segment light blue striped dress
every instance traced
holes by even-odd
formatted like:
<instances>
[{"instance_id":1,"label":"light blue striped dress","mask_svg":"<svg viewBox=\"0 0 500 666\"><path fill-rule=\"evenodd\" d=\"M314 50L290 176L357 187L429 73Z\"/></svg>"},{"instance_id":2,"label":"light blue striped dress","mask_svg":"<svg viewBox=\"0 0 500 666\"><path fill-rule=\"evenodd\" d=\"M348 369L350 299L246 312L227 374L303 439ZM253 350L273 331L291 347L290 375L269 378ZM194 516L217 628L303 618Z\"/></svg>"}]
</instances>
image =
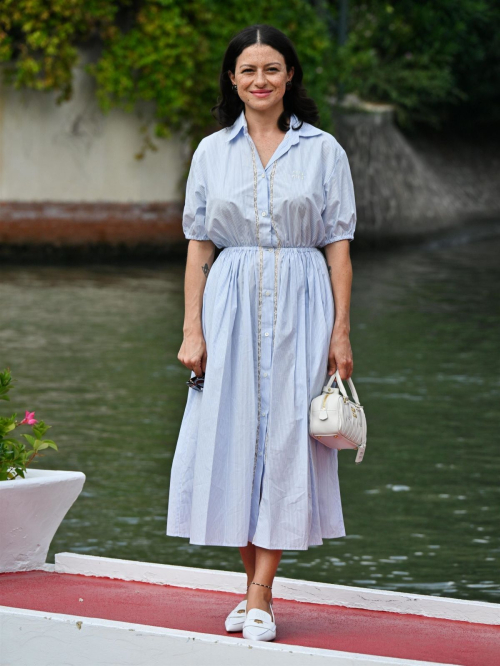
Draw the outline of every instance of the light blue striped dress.
<instances>
[{"instance_id":1,"label":"light blue striped dress","mask_svg":"<svg viewBox=\"0 0 500 666\"><path fill-rule=\"evenodd\" d=\"M334 318L333 294L325 258L318 248L342 239L353 240L356 220L354 191L347 155L333 136L305 122L299 130L291 129L301 123L292 114L291 127L264 169L248 130L243 110L233 125L204 138L194 153L186 188L183 228L186 239L210 240L222 250L210 269L203 294L202 325L208 353L203 393L187 388L187 400L172 464L166 535L189 538L191 544L234 546L254 545L270 549L305 550L325 539L345 536L337 467L337 452L322 445L308 434L309 404L327 381L328 353Z\"/></svg>"}]
</instances>

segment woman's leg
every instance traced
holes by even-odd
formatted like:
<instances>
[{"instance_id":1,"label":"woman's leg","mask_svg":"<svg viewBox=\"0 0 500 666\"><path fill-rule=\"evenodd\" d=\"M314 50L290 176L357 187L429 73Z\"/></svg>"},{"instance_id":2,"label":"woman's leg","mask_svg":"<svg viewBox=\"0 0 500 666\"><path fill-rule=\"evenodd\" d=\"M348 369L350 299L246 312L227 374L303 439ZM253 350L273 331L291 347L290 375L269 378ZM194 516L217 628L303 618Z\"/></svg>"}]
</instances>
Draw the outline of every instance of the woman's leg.
<instances>
[{"instance_id":1,"label":"woman's leg","mask_svg":"<svg viewBox=\"0 0 500 666\"><path fill-rule=\"evenodd\" d=\"M250 542L248 542L247 546L239 548L240 553L241 557L247 576L247 589L254 577L255 572L256 558L256 547ZM244 598L247 599L248 597L248 591Z\"/></svg>"},{"instance_id":2,"label":"woman's leg","mask_svg":"<svg viewBox=\"0 0 500 666\"><path fill-rule=\"evenodd\" d=\"M270 550L255 546L255 571L253 577L249 579L249 587L247 595L247 612L252 608L258 608L270 613L270 608L269 603L272 598L272 590L263 586L266 585L272 586L273 582L282 554L282 550ZM252 580L262 585L254 585L250 584Z\"/></svg>"}]
</instances>

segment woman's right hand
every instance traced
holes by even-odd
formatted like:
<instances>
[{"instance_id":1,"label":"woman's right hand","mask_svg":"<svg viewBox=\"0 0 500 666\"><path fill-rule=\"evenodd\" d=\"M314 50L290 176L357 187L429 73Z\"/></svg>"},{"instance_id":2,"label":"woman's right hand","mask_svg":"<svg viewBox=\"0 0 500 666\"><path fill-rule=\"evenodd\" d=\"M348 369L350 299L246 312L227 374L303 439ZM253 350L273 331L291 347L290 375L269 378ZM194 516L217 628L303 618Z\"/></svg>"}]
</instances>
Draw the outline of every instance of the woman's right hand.
<instances>
[{"instance_id":1,"label":"woman's right hand","mask_svg":"<svg viewBox=\"0 0 500 666\"><path fill-rule=\"evenodd\" d=\"M184 338L177 357L181 363L195 373L198 378L205 373L207 358L206 343L201 330L189 333L184 333Z\"/></svg>"}]
</instances>

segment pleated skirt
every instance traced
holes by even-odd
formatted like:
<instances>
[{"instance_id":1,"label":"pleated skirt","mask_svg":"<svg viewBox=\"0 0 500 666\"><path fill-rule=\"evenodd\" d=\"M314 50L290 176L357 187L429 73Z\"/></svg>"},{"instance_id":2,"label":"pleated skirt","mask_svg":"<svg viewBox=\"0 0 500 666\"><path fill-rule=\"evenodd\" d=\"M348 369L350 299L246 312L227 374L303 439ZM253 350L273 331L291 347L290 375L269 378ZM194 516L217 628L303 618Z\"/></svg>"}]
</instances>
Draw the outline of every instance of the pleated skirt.
<instances>
[{"instance_id":1,"label":"pleated skirt","mask_svg":"<svg viewBox=\"0 0 500 666\"><path fill-rule=\"evenodd\" d=\"M314 545L321 545L324 539L345 536L339 485L337 451L328 448L310 436L308 430L309 408L312 398L319 395L328 378L328 355L334 319L334 303L330 279L324 257L319 249L311 247L233 246L222 250L209 272L203 296L202 323L207 349L207 360L203 392L189 388L171 469L166 535L189 538L191 544L243 547L250 542L267 549L305 550Z\"/></svg>"}]
</instances>

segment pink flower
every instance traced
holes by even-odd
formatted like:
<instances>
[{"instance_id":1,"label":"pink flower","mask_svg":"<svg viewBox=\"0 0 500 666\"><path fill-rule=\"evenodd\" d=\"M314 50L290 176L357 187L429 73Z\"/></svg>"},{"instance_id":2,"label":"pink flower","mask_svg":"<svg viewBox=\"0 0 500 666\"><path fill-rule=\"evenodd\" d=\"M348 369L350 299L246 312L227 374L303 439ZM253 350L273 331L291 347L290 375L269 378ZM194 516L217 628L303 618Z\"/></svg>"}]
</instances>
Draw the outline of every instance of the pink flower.
<instances>
[{"instance_id":1,"label":"pink flower","mask_svg":"<svg viewBox=\"0 0 500 666\"><path fill-rule=\"evenodd\" d=\"M31 412L27 411L26 412L25 418L19 423L21 424L25 424L32 425L38 422L34 417L35 412Z\"/></svg>"}]
</instances>

